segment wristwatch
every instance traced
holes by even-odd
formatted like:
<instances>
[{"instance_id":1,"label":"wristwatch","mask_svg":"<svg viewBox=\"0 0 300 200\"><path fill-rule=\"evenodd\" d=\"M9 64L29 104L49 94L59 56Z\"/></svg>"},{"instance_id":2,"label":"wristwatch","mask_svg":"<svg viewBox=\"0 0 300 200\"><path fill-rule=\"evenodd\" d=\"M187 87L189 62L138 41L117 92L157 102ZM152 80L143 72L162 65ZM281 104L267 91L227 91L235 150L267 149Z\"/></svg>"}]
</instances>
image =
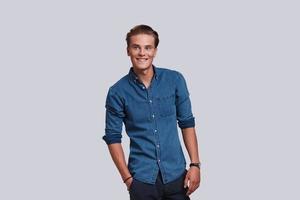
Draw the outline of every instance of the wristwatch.
<instances>
[{"instance_id":1,"label":"wristwatch","mask_svg":"<svg viewBox=\"0 0 300 200\"><path fill-rule=\"evenodd\" d=\"M190 163L190 165L188 166L192 167L192 166L196 167L200 169L201 163Z\"/></svg>"}]
</instances>

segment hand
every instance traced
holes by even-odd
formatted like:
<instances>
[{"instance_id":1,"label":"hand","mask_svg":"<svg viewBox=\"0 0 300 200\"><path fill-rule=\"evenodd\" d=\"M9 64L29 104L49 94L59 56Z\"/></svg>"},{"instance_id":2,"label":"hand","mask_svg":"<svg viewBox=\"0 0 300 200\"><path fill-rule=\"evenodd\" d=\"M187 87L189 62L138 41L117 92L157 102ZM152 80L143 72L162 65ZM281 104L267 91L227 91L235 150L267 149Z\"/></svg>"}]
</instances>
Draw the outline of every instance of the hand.
<instances>
[{"instance_id":1,"label":"hand","mask_svg":"<svg viewBox=\"0 0 300 200\"><path fill-rule=\"evenodd\" d=\"M128 192L130 189L131 185L133 181L133 178L132 177L125 182Z\"/></svg>"},{"instance_id":2,"label":"hand","mask_svg":"<svg viewBox=\"0 0 300 200\"><path fill-rule=\"evenodd\" d=\"M189 196L191 194L199 187L200 183L200 169L196 167L190 167L190 168L187 173L184 182L184 188L188 187L187 195Z\"/></svg>"}]
</instances>

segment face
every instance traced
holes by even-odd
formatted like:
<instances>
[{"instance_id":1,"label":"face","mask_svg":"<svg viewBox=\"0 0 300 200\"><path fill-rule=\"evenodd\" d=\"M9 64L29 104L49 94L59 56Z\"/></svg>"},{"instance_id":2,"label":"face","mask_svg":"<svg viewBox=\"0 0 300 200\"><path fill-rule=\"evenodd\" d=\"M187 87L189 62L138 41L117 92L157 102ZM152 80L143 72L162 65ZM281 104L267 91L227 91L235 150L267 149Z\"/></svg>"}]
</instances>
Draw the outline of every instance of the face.
<instances>
[{"instance_id":1,"label":"face","mask_svg":"<svg viewBox=\"0 0 300 200\"><path fill-rule=\"evenodd\" d=\"M127 53L131 60L134 69L137 70L145 70L151 68L153 60L156 54L157 48L155 48L155 40L153 36L152 35L144 34L139 34L131 37L129 46L127 48Z\"/></svg>"}]
</instances>

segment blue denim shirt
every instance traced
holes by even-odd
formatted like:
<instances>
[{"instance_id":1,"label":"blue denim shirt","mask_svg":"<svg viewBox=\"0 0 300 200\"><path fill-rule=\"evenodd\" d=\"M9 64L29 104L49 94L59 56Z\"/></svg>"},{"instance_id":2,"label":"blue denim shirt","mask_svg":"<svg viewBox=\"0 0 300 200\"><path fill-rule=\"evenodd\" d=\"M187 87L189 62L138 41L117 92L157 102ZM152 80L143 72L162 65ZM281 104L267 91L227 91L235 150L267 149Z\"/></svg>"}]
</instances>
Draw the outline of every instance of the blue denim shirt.
<instances>
[{"instance_id":1,"label":"blue denim shirt","mask_svg":"<svg viewBox=\"0 0 300 200\"><path fill-rule=\"evenodd\" d=\"M106 122L105 135L103 138L107 144L121 143L122 124L124 123L127 134L130 139L130 153L128 163L128 167L130 172L135 179L146 183L155 184L159 169L164 183L168 183L180 177L185 171L186 165L178 134L177 122L180 128L186 128L195 126L194 118L191 109L191 103L189 98L189 94L184 77L179 72L167 69L154 67L154 75L151 82L151 85L147 88L139 81L132 68L127 75L122 78L109 89L106 101Z\"/></svg>"}]
</instances>

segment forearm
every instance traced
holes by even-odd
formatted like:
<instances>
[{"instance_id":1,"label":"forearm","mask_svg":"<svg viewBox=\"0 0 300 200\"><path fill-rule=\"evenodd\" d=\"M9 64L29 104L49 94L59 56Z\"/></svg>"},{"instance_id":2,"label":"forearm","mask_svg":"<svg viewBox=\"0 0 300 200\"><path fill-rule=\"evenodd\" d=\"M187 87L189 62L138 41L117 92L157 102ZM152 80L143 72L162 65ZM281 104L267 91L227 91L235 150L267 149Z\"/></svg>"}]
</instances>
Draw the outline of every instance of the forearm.
<instances>
[{"instance_id":1,"label":"forearm","mask_svg":"<svg viewBox=\"0 0 300 200\"><path fill-rule=\"evenodd\" d=\"M197 138L196 136L195 129L193 128L184 128L186 129L182 129L182 133L184 142L190 158L192 164L193 163L200 163L198 148ZM187 195L189 195L192 193L199 187L201 178L200 173L200 168L194 167L190 167L186 175L184 182L185 187L188 187Z\"/></svg>"},{"instance_id":2,"label":"forearm","mask_svg":"<svg viewBox=\"0 0 300 200\"><path fill-rule=\"evenodd\" d=\"M199 163L200 161L198 148L198 144L196 135L195 128L184 128L186 129L182 129L182 133L185 146L188 152L190 159L191 162L194 163Z\"/></svg>"},{"instance_id":3,"label":"forearm","mask_svg":"<svg viewBox=\"0 0 300 200\"><path fill-rule=\"evenodd\" d=\"M124 153L122 146L120 143L109 144L108 146L110 153L111 156L123 180L131 176L131 175L126 164Z\"/></svg>"}]
</instances>

